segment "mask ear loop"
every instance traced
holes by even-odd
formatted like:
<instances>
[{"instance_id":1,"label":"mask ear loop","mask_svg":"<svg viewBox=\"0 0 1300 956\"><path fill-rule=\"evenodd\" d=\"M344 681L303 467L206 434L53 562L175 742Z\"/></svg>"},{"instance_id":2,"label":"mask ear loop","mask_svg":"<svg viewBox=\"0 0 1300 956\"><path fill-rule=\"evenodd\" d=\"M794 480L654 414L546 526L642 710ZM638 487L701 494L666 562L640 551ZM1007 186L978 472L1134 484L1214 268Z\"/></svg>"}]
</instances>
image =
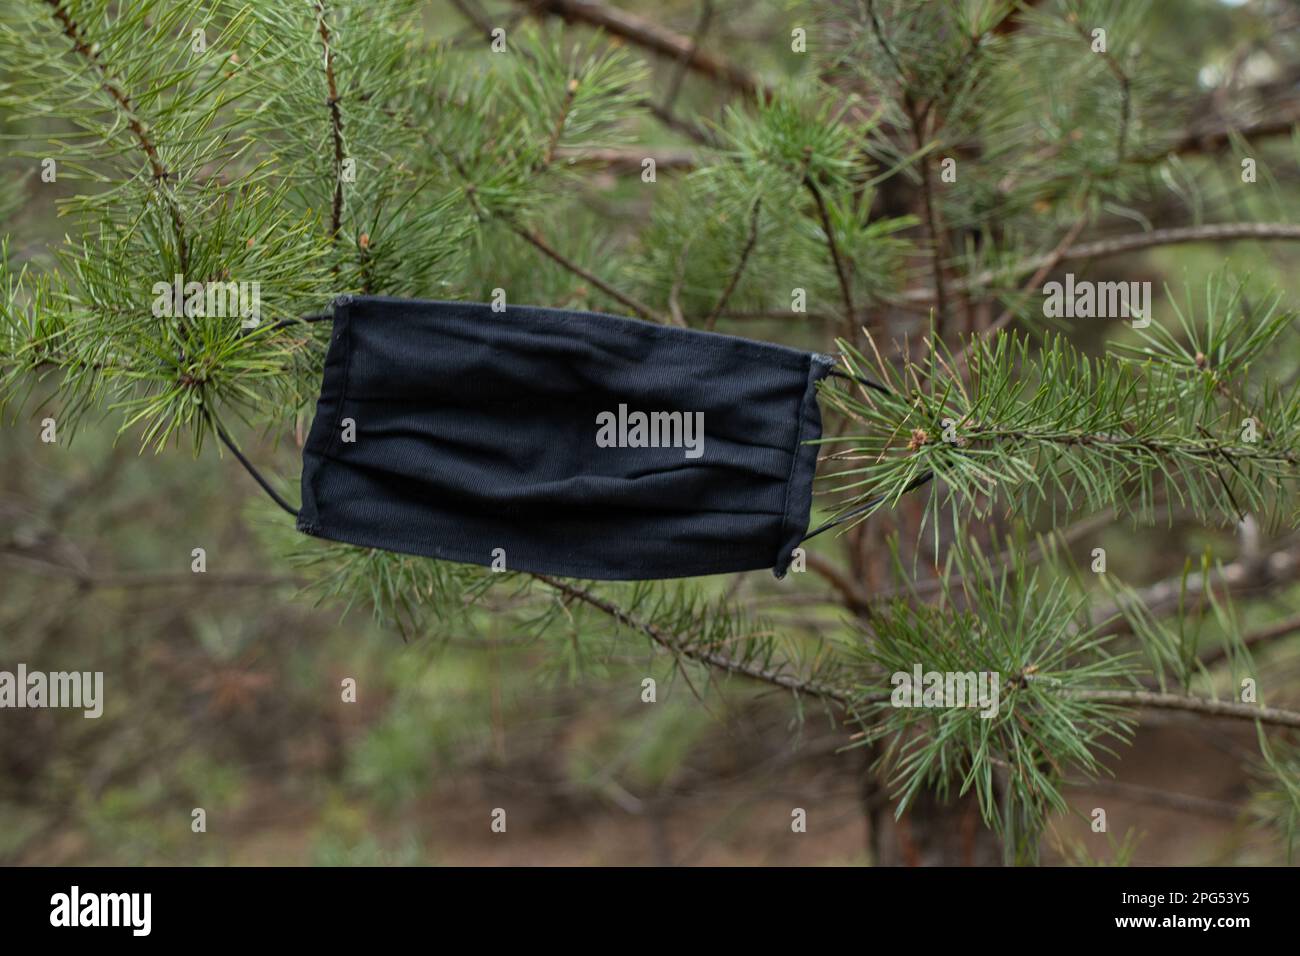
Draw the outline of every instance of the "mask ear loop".
<instances>
[{"instance_id":1,"label":"mask ear loop","mask_svg":"<svg viewBox=\"0 0 1300 956\"><path fill-rule=\"evenodd\" d=\"M829 376L855 381L869 388L887 395L894 395L893 391L885 386L868 378L844 371L833 367L829 373Z\"/></svg>"},{"instance_id":2,"label":"mask ear loop","mask_svg":"<svg viewBox=\"0 0 1300 956\"><path fill-rule=\"evenodd\" d=\"M217 418L210 410L206 414L219 439L263 490L279 507L296 519L299 515L299 510L295 508L278 493L252 463L240 450ZM312 314L279 321L272 328L273 332L304 323L316 323L333 319L333 312Z\"/></svg>"},{"instance_id":3,"label":"mask ear loop","mask_svg":"<svg viewBox=\"0 0 1300 956\"><path fill-rule=\"evenodd\" d=\"M882 494L874 497L860 505L824 523L801 538L801 543L854 518L870 511L892 495ZM829 376L854 381L866 387L887 395L895 395L891 389L868 378L834 368L829 372ZM909 482L899 494L904 494L929 482L934 476L934 472L928 470Z\"/></svg>"},{"instance_id":4,"label":"mask ear loop","mask_svg":"<svg viewBox=\"0 0 1300 956\"><path fill-rule=\"evenodd\" d=\"M331 320L333 319L333 312L318 313L282 320L273 326L271 330L276 331L291 327L297 324L306 323L314 323Z\"/></svg>"},{"instance_id":5,"label":"mask ear loop","mask_svg":"<svg viewBox=\"0 0 1300 956\"><path fill-rule=\"evenodd\" d=\"M222 443L227 447L245 469L276 504L296 519L300 513L280 495L275 490L234 443L224 428L214 415L208 412L208 417Z\"/></svg>"},{"instance_id":6,"label":"mask ear loop","mask_svg":"<svg viewBox=\"0 0 1300 956\"><path fill-rule=\"evenodd\" d=\"M814 537L874 508L892 495L882 494L870 499L861 505L841 515L826 522L806 535L800 542L805 542ZM934 476L933 471L926 471L909 482L903 489L901 493L907 493L929 482Z\"/></svg>"}]
</instances>

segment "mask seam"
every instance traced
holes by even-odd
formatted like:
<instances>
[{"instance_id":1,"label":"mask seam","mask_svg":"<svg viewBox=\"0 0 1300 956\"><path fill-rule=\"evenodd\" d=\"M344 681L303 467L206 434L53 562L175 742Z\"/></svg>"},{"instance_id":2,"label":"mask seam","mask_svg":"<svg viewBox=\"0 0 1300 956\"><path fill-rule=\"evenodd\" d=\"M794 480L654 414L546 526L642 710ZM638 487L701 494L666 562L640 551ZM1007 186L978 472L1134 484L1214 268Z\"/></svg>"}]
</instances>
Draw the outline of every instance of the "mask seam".
<instances>
[{"instance_id":1,"label":"mask seam","mask_svg":"<svg viewBox=\"0 0 1300 956\"><path fill-rule=\"evenodd\" d=\"M836 362L832 357L815 352L810 354L804 393L800 403L797 422L795 446L792 459L790 474L787 480L785 496L785 512L781 527L781 535L773 571L779 579L784 573L777 573L784 559L791 558L792 554L782 556L781 549L786 539L800 529L790 512L794 476L799 470L801 453L808 442L815 438L808 435L809 402L817 402L817 383L827 375ZM811 480L816 480L816 457L814 452ZM802 534L807 532L806 518L800 537L794 547L802 545ZM787 572L790 561L786 559L785 565Z\"/></svg>"},{"instance_id":2,"label":"mask seam","mask_svg":"<svg viewBox=\"0 0 1300 956\"><path fill-rule=\"evenodd\" d=\"M815 354L781 344L691 329L685 329L659 325L638 319L596 312L570 311L539 306L514 306L515 312L539 312L548 316L544 321L560 326L591 322L594 326L609 327L616 323L638 338L653 340L663 340L682 335L692 341L693 345L717 354L724 354L729 350L757 361L769 361L782 368L798 370ZM481 303L434 300L407 300L388 297L365 297L373 300L389 303L466 308L490 308ZM473 328L476 323L472 316L462 315L453 318L465 320ZM509 308L502 315L510 315Z\"/></svg>"},{"instance_id":3,"label":"mask seam","mask_svg":"<svg viewBox=\"0 0 1300 956\"><path fill-rule=\"evenodd\" d=\"M779 528L776 559L773 566L774 571L780 567L782 558L780 551L791 530L790 502L793 491L793 480L799 464L799 453L802 443L807 410L806 406L810 391L813 387L813 362L810 356L803 395L800 401L795 430L794 445L791 456L791 463L786 482L782 513L782 521Z\"/></svg>"},{"instance_id":4,"label":"mask seam","mask_svg":"<svg viewBox=\"0 0 1300 956\"><path fill-rule=\"evenodd\" d=\"M321 452L321 457L337 459L337 449L340 438L341 425L348 389L352 356L351 331L350 297L340 297L335 303L335 317L336 331L341 320L342 330L335 333L340 335L339 345L343 348L343 366L337 407L329 440L325 448ZM315 535L324 530L320 521L319 500L319 485L322 469L316 467L311 480L313 509L316 519L301 529L306 533Z\"/></svg>"},{"instance_id":5,"label":"mask seam","mask_svg":"<svg viewBox=\"0 0 1300 956\"><path fill-rule=\"evenodd\" d=\"M723 563L704 562L673 569L672 574L654 574L649 577L641 576L641 569L636 569L607 578L608 564L565 561L555 563L525 561L510 568L511 571L545 573L568 577L589 577L593 580L628 581L653 580L674 580L682 578L731 573L736 570ZM398 542L370 543L376 539L348 532L338 533L322 528L320 537L359 547L378 548L404 554L484 567L491 567L491 557L485 558L477 551L451 546L430 547L423 542L404 538ZM761 570L766 564L742 570Z\"/></svg>"}]
</instances>

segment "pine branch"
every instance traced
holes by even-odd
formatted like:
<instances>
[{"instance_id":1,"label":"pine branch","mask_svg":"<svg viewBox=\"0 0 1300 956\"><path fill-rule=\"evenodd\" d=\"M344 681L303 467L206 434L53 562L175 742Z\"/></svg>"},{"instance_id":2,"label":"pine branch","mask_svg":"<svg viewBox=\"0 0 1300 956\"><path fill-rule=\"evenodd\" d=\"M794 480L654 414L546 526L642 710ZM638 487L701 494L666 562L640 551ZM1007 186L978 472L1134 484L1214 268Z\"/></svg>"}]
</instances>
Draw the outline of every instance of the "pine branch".
<instances>
[{"instance_id":1,"label":"pine branch","mask_svg":"<svg viewBox=\"0 0 1300 956\"><path fill-rule=\"evenodd\" d=\"M1166 148L1133 158L1129 162L1152 164L1166 161L1170 155L1208 154L1226 149L1238 138L1247 141L1291 134L1300 122L1300 105L1292 105L1273 114L1250 123L1238 125L1217 125L1210 127L1190 128Z\"/></svg>"},{"instance_id":2,"label":"pine branch","mask_svg":"<svg viewBox=\"0 0 1300 956\"><path fill-rule=\"evenodd\" d=\"M647 99L639 101L638 105L645 109L666 127L687 137L700 145L710 148L716 148L718 144L716 136L706 127L676 115L671 110L666 110L657 102Z\"/></svg>"},{"instance_id":3,"label":"pine branch","mask_svg":"<svg viewBox=\"0 0 1300 956\"><path fill-rule=\"evenodd\" d=\"M330 113L330 129L333 146L335 180L331 207L330 236L333 241L338 242L342 222L344 198L343 183L343 166L345 158L345 149L343 139L343 122L340 105L340 98L334 68L334 54L329 27L326 22L326 9L323 0L316 0L317 27L324 53L324 69L327 91L326 105Z\"/></svg>"},{"instance_id":4,"label":"pine branch","mask_svg":"<svg viewBox=\"0 0 1300 956\"><path fill-rule=\"evenodd\" d=\"M547 575L534 573L530 576L570 599L578 601L607 615L622 625L643 634L657 645L676 656L684 657L725 673L740 676L796 693L847 706L852 696L846 691L819 681L806 679L780 668L761 667L708 649L703 649L662 631L651 623L642 620L628 611L588 590Z\"/></svg>"},{"instance_id":5,"label":"pine branch","mask_svg":"<svg viewBox=\"0 0 1300 956\"><path fill-rule=\"evenodd\" d=\"M679 59L670 81L668 89L661 104L665 111L670 113L676 101L689 66L689 61L699 49L701 41L707 33L713 17L713 0L701 0L699 17L690 39L689 51Z\"/></svg>"},{"instance_id":6,"label":"pine branch","mask_svg":"<svg viewBox=\"0 0 1300 956\"><path fill-rule=\"evenodd\" d=\"M1141 708L1188 712L1211 717L1262 722L1273 726L1300 727L1300 713L1261 705L1216 700L1191 696L1135 690L1072 690L1062 691L1075 699L1094 702L1116 703Z\"/></svg>"},{"instance_id":7,"label":"pine branch","mask_svg":"<svg viewBox=\"0 0 1300 956\"><path fill-rule=\"evenodd\" d=\"M557 147L562 135L579 86L578 80L571 78L566 85L564 98L541 161L541 166L549 167L554 160Z\"/></svg>"},{"instance_id":8,"label":"pine branch","mask_svg":"<svg viewBox=\"0 0 1300 956\"><path fill-rule=\"evenodd\" d=\"M773 92L750 73L720 56L698 49L692 40L636 15L592 0L516 0L530 7L530 12L549 13L568 22L583 22L685 64L691 69L747 95L769 100Z\"/></svg>"},{"instance_id":9,"label":"pine branch","mask_svg":"<svg viewBox=\"0 0 1300 956\"><path fill-rule=\"evenodd\" d=\"M761 203L761 199L756 199L753 204L747 239L726 287L705 320L704 327L708 330L714 329L718 318L722 313L741 279L757 241Z\"/></svg>"},{"instance_id":10,"label":"pine branch","mask_svg":"<svg viewBox=\"0 0 1300 956\"><path fill-rule=\"evenodd\" d=\"M948 299L947 282L944 272L944 261L946 254L946 232L940 228L937 207L933 195L931 163L929 153L922 153L920 160L920 184L922 208L930 246L929 253L932 273L935 309L935 333L942 337L948 314ZM923 121L916 113L909 101L910 117L912 123L915 149L920 153L924 148L921 125Z\"/></svg>"},{"instance_id":11,"label":"pine branch","mask_svg":"<svg viewBox=\"0 0 1300 956\"><path fill-rule=\"evenodd\" d=\"M662 324L667 324L667 320L654 310L629 295L624 293L562 254L552 246L537 232L512 221L510 225L511 229L549 258L567 270L578 276L623 305L642 318Z\"/></svg>"},{"instance_id":12,"label":"pine branch","mask_svg":"<svg viewBox=\"0 0 1300 956\"><path fill-rule=\"evenodd\" d=\"M838 281L845 311L844 317L846 337L853 338L853 325L855 313L851 288L846 265L840 253L829 211L821 190L810 173L805 172L802 183L812 196ZM811 158L811 149L806 154Z\"/></svg>"},{"instance_id":13,"label":"pine branch","mask_svg":"<svg viewBox=\"0 0 1300 956\"><path fill-rule=\"evenodd\" d=\"M698 157L694 151L670 149L645 149L634 147L580 150L560 148L555 151L555 161L569 167L596 166L621 175L640 175L643 171L643 164L646 159L654 160L656 172L671 171L690 172L700 165Z\"/></svg>"},{"instance_id":14,"label":"pine branch","mask_svg":"<svg viewBox=\"0 0 1300 956\"><path fill-rule=\"evenodd\" d=\"M883 380L890 392L870 395L824 387L822 396L868 430L865 434L834 436L821 441L849 449L828 457L839 464L831 491L854 491L844 510L860 522L883 505L894 502L924 473L935 474L943 494L931 498L932 510L947 506L954 520L987 514L997 500L1016 504L1023 512L1061 500L1101 509L1117 502L1139 515L1162 488L1168 495L1166 507L1185 506L1202 519L1223 521L1226 514L1284 508L1300 477L1300 409L1276 388L1265 389L1251 406L1243 404L1232 381L1243 379L1252 357L1260 354L1286 330L1290 318L1273 305L1255 325L1218 324L1225 332L1214 341L1220 367L1211 370L1182 343L1153 338L1153 346L1092 362L1058 337L1033 354L1026 339L979 340L971 359L971 388L966 387L937 338L927 341L927 354L898 368L872 365L848 343L841 343L853 373ZM1270 423L1268 433L1247 434L1241 426L1244 420ZM1221 295L1210 289L1210 310L1224 309Z\"/></svg>"},{"instance_id":15,"label":"pine branch","mask_svg":"<svg viewBox=\"0 0 1300 956\"><path fill-rule=\"evenodd\" d=\"M953 283L952 288L962 292L979 290L998 280L1016 278L1031 272L1056 258L1057 263L1115 256L1146 249L1177 244L1236 240L1259 241L1273 240L1300 241L1300 226L1283 223L1261 223L1235 222L1158 229L1097 240L1072 246L1059 253L1054 252L1027 258L1006 266L987 269ZM904 301L930 301L934 296L933 292L923 289L905 291L897 297Z\"/></svg>"},{"instance_id":16,"label":"pine branch","mask_svg":"<svg viewBox=\"0 0 1300 956\"><path fill-rule=\"evenodd\" d=\"M1123 633L1131 629L1133 623L1125 612L1130 607L1140 608L1145 616L1153 618L1177 612L1191 599L1199 599L1217 588L1229 594L1239 594L1262 590L1300 578L1300 545L1293 544L1253 559L1239 559L1216 568L1209 574L1195 572L1163 580L1139 589L1117 601L1099 607L1092 613L1095 619L1112 621L1103 628L1106 633ZM1220 659L1215 655L1211 655L1212 660Z\"/></svg>"},{"instance_id":17,"label":"pine branch","mask_svg":"<svg viewBox=\"0 0 1300 956\"><path fill-rule=\"evenodd\" d=\"M127 126L147 160L155 183L167 206L175 234L178 258L182 273L188 273L189 244L187 240L185 223L178 203L167 187L170 174L162 162L157 145L144 123L138 115L131 97L114 77L81 27L76 23L61 0L43 0L51 9L63 32L73 45L73 50L89 64L101 78L101 87L119 107Z\"/></svg>"},{"instance_id":18,"label":"pine branch","mask_svg":"<svg viewBox=\"0 0 1300 956\"><path fill-rule=\"evenodd\" d=\"M1126 158L1126 144L1131 120L1132 104L1131 79L1110 50L1106 49L1100 53L1107 68L1117 82L1120 91L1121 103L1120 121L1117 136L1116 157L1115 162L1117 166L1123 164ZM1067 20L1071 23L1085 44L1091 49L1092 39L1088 31L1075 12L1071 11L1067 16Z\"/></svg>"},{"instance_id":19,"label":"pine branch","mask_svg":"<svg viewBox=\"0 0 1300 956\"><path fill-rule=\"evenodd\" d=\"M1240 640L1240 645L1248 650L1252 650L1281 638L1288 637L1300 632L1300 615L1294 615L1243 635ZM1209 668L1227 659L1231 650L1230 646L1225 644L1210 651L1200 657L1200 665Z\"/></svg>"},{"instance_id":20,"label":"pine branch","mask_svg":"<svg viewBox=\"0 0 1300 956\"><path fill-rule=\"evenodd\" d=\"M1024 283L1020 291L1020 296L1028 295L1040 289L1044 281L1060 263L1065 256L1069 248L1090 221L1081 215L1070 228L1031 278ZM979 331L985 337L993 335L1005 328L1016 317L1014 312L1009 306L986 328ZM956 358L955 367L966 368L974 345L973 341L963 347Z\"/></svg>"},{"instance_id":21,"label":"pine branch","mask_svg":"<svg viewBox=\"0 0 1300 956\"><path fill-rule=\"evenodd\" d=\"M1233 803L1205 798L1190 794L1171 792L1161 789L1111 780L1098 779L1067 781L1065 785L1071 789L1111 795L1149 805L1188 813L1236 821L1243 815L1243 807Z\"/></svg>"}]
</instances>

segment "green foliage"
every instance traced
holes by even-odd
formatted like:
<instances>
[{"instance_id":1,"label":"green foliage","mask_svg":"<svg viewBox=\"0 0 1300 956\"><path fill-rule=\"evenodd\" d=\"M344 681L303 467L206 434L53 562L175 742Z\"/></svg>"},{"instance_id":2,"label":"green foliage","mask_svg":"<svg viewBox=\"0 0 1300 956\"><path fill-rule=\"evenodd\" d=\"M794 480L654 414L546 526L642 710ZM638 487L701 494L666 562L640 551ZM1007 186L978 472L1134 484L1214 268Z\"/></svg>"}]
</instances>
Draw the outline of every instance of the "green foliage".
<instances>
[{"instance_id":1,"label":"green foliage","mask_svg":"<svg viewBox=\"0 0 1300 956\"><path fill-rule=\"evenodd\" d=\"M1293 745L1271 743L1261 727L1258 736L1262 762L1255 770L1253 790L1259 821L1272 832L1280 832L1285 840L1286 859L1289 864L1294 861L1297 835L1300 831L1300 754Z\"/></svg>"},{"instance_id":2,"label":"green foliage","mask_svg":"<svg viewBox=\"0 0 1300 956\"><path fill-rule=\"evenodd\" d=\"M626 43L573 26L510 25L506 53L427 30L416 0L218 3L15 0L0 9L0 117L18 174L0 198L0 408L56 412L62 435L106 414L144 449L186 444L197 456L217 429L299 435L319 385L326 327L293 322L344 292L477 300L507 288L510 301L627 312L630 296L677 325L752 334L741 320L764 319L761 335L824 352L837 339L849 371L883 381L889 393L831 381L822 386L827 507L864 510L844 529L846 568L824 554L804 581L611 584L561 581L306 539L259 506L265 552L332 611L368 607L376 624L439 651L459 642L492 657L446 669L420 650L374 670L380 714L362 735L342 784L400 810L434 784L438 767L502 761L506 728L529 723L521 697L559 697L580 681L637 682L649 673L676 695L648 711L629 694L557 759L565 793L593 793L622 807L671 790L702 743L718 690L773 686L789 692L798 718L816 700L831 720L859 724L904 813L921 792L971 794L1015 861L1033 860L1053 817L1065 811L1065 773L1098 776L1106 749L1129 736L1133 711L1085 692L1131 688L1144 665L1163 691L1222 690L1223 673L1201 660L1207 641L1222 642L1231 679L1252 665L1213 536L1172 562L1182 589L1173 614L1145 609L1136 583L1071 574L1063 535L1026 548L1026 529L1059 530L1088 513L1226 528L1250 515L1266 533L1296 525L1300 419L1286 263L1261 262L1258 282L1216 272L1147 329L1045 327L1026 276L1085 228L1149 230L1157 220L1288 219L1297 143L1263 146L1259 185L1244 186L1236 165L1248 142L1234 131L1222 163L1180 156L1205 100L1200 66L1233 69L1221 4L1188 0L1200 61L1168 42L1169 10L1124 0L819 1L809 12L811 56L771 55L788 80L751 100L684 84L669 134L650 123L670 112L648 59ZM231 613L193 613L168 660L222 671L239 685L266 629ZM891 707L885 684L919 664L926 670L1001 674L1000 712ZM104 789L86 824L100 842L134 841L141 859L164 856L178 837L146 822L164 793L155 779ZM372 839L367 812L333 795L311 852L320 863L417 860L423 842ZM1293 843L1297 808L1294 753L1262 733L1257 815ZM194 308L160 315L158 285L258 282L259 323ZM27 164L54 158L67 237L47 251L10 222L36 180ZM172 766L172 784L239 802L246 781L194 755ZM896 579L928 571L912 535L930 537L934 579L878 596L870 552L894 547ZM699 128L686 174L637 166L684 129ZM591 171L590 153L623 147L634 173ZM1224 115L1251 116L1254 106L1227 81L1214 92ZM924 518L909 525L903 497L932 474ZM229 699L205 690L205 704L264 714L246 689ZM997 526L1012 528L1001 559L987 556ZM320 675L285 658L280 662L308 685ZM1240 14L1255 33L1272 21L1253 9ZM808 313L792 312L793 291L807 293ZM1278 37L1271 55L1293 52L1294 38ZM1135 845L1127 836L1112 853L1127 862Z\"/></svg>"},{"instance_id":3,"label":"green foliage","mask_svg":"<svg viewBox=\"0 0 1300 956\"><path fill-rule=\"evenodd\" d=\"M1108 639L1081 617L1087 599L1062 579L1050 580L1044 568L1029 568L1012 548L1008 567L996 567L973 541L967 550L955 551L936 604L897 599L872 614L872 640L858 650L866 671L859 684L858 704L867 743L880 741L879 762L891 778L901 816L922 787L941 794L975 792L986 824L1004 833L1010 847L1033 841L1051 813L1067 809L1060 787L1067 771L1099 772L1098 753L1129 737L1133 718L1115 705L1072 696L1072 691L1105 689L1123 683L1133 670L1125 655L1111 651ZM891 675L912 675L917 664L924 673L1001 675L995 714L974 700L963 706L911 706L910 694L900 707Z\"/></svg>"},{"instance_id":4,"label":"green foliage","mask_svg":"<svg viewBox=\"0 0 1300 956\"><path fill-rule=\"evenodd\" d=\"M931 499L937 526L939 508L947 506L955 523L985 516L1004 503L1025 516L1044 506L1053 514L1114 506L1139 518L1159 507L1187 509L1203 521L1228 520L1251 512L1283 521L1294 507L1300 470L1300 406L1294 388L1249 379L1251 360L1277 343L1289 330L1292 314L1277 312L1275 303L1250 323L1209 320L1205 335L1182 344L1165 331L1145 335L1148 345L1092 360L1057 335L1039 349L1013 334L974 341L968 355L957 359L940 343L928 339L922 357L895 368L870 359L847 343L840 343L855 374L877 377L891 392L824 386L822 394L864 428L864 433L822 440L837 450L833 491L854 491L853 505L883 493L877 508L891 505L915 480L932 471L944 490ZM964 357L969 363L969 384L957 373ZM1222 303L1211 302L1210 312L1222 316Z\"/></svg>"}]
</instances>

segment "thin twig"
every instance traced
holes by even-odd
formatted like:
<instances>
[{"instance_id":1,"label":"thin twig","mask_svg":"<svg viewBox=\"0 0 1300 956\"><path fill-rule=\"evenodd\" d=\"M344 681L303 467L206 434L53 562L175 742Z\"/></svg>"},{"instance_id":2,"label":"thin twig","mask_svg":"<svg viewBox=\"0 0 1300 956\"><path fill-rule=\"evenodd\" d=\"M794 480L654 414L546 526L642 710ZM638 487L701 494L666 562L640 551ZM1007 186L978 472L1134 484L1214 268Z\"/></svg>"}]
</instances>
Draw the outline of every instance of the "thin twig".
<instances>
[{"instance_id":1,"label":"thin twig","mask_svg":"<svg viewBox=\"0 0 1300 956\"><path fill-rule=\"evenodd\" d=\"M1085 227L1088 221L1087 217L1081 216L1071 227L1033 276L1023 284L1019 294L1025 296L1041 285L1048 275L1060 264L1068 249ZM1008 307L985 329L981 330L981 334L986 337L994 335L1011 322L1015 315L1014 309ZM954 368L965 367L975 343L973 340L964 346L954 362Z\"/></svg>"},{"instance_id":2,"label":"thin twig","mask_svg":"<svg viewBox=\"0 0 1300 956\"><path fill-rule=\"evenodd\" d=\"M1125 160L1127 136L1131 122L1131 79L1108 49L1103 49L1100 53L1107 68L1115 78L1120 88L1121 102L1120 124L1117 136L1116 165L1122 164ZM1092 37L1077 15L1071 12L1067 17L1083 40L1091 49Z\"/></svg>"},{"instance_id":3,"label":"thin twig","mask_svg":"<svg viewBox=\"0 0 1300 956\"><path fill-rule=\"evenodd\" d=\"M1067 788L1112 795L1117 797L1181 812L1228 819L1236 819L1242 815L1243 809L1231 803L1188 794L1172 792L1150 787L1117 781L1099 779L1095 780L1069 780L1064 783Z\"/></svg>"},{"instance_id":4,"label":"thin twig","mask_svg":"<svg viewBox=\"0 0 1300 956\"><path fill-rule=\"evenodd\" d=\"M617 289L564 255L554 248L537 232L529 229L511 218L504 218L509 228L559 265L588 282L644 319L667 325L667 319L649 307ZM458 159L452 157L453 164L465 182L465 196L478 217L485 220L492 217L480 205L477 198L477 188L464 166Z\"/></svg>"},{"instance_id":5,"label":"thin twig","mask_svg":"<svg viewBox=\"0 0 1300 956\"><path fill-rule=\"evenodd\" d=\"M564 268L585 280L644 319L666 324L666 319L654 310L631 296L627 295L556 250L534 230L530 230L511 221L510 228L548 257Z\"/></svg>"},{"instance_id":6,"label":"thin twig","mask_svg":"<svg viewBox=\"0 0 1300 956\"><path fill-rule=\"evenodd\" d=\"M840 596L848 609L859 616L869 617L872 595L868 594L847 574L828 560L813 552L806 552L805 559L808 568L825 579Z\"/></svg>"},{"instance_id":7,"label":"thin twig","mask_svg":"<svg viewBox=\"0 0 1300 956\"><path fill-rule=\"evenodd\" d=\"M534 573L532 577L568 597L601 611L623 625L646 635L657 645L674 654L679 655L724 672L745 677L795 692L846 705L851 696L848 692L817 681L811 681L786 671L739 661L717 652L696 647L664 632L649 622L643 621L619 606L585 589L545 575Z\"/></svg>"},{"instance_id":8,"label":"thin twig","mask_svg":"<svg viewBox=\"0 0 1300 956\"><path fill-rule=\"evenodd\" d=\"M854 337L854 327L855 315L850 283L846 266L840 254L828 208L820 189L811 175L805 172L803 183L813 197L839 283L842 298L845 310L845 339L851 341Z\"/></svg>"},{"instance_id":9,"label":"thin twig","mask_svg":"<svg viewBox=\"0 0 1300 956\"><path fill-rule=\"evenodd\" d=\"M1243 635L1240 642L1248 650L1277 639L1300 633L1300 614L1281 620L1275 623ZM1226 659L1233 649L1231 645L1225 644L1204 654L1200 659L1200 664L1208 668Z\"/></svg>"},{"instance_id":10,"label":"thin twig","mask_svg":"<svg viewBox=\"0 0 1300 956\"><path fill-rule=\"evenodd\" d=\"M562 147L554 151L555 161L569 167L597 166L618 174L641 174L645 159L653 159L656 171L691 171L699 165L699 158L693 151L670 149L652 151L644 149L611 148L582 150Z\"/></svg>"},{"instance_id":11,"label":"thin twig","mask_svg":"<svg viewBox=\"0 0 1300 956\"><path fill-rule=\"evenodd\" d=\"M1267 240L1300 241L1300 226L1286 223L1257 223L1235 222L1159 229L1107 238L1071 246L1060 255L1058 262L1072 261L1113 256L1144 249L1184 243L1236 240ZM1011 279L1030 273L1055 257L1054 252L1027 258L1006 266L988 269L953 283L952 288L962 292L980 289L999 279ZM926 289L904 291L899 298L905 301L928 301L933 297Z\"/></svg>"},{"instance_id":12,"label":"thin twig","mask_svg":"<svg viewBox=\"0 0 1300 956\"><path fill-rule=\"evenodd\" d=\"M761 199L756 199L752 206L747 240L726 287L706 319L704 328L712 330L739 283L758 238L758 233Z\"/></svg>"},{"instance_id":13,"label":"thin twig","mask_svg":"<svg viewBox=\"0 0 1300 956\"><path fill-rule=\"evenodd\" d=\"M157 144L137 114L132 99L115 79L95 48L87 39L82 30L59 0L44 0L51 8L64 33L72 42L74 51L92 65L101 78L101 87L121 109L128 128L147 158L153 178L167 205L177 243L177 254L182 273L188 272L189 251L185 223L177 200L166 186L171 175L162 162Z\"/></svg>"},{"instance_id":14,"label":"thin twig","mask_svg":"<svg viewBox=\"0 0 1300 956\"><path fill-rule=\"evenodd\" d=\"M1131 627L1123 608L1132 605L1142 607L1148 615L1156 616L1186 607L1189 598L1198 598L1213 588L1221 588L1230 593L1239 594L1300 578L1300 546L1293 545L1252 560L1239 560L1226 564L1206 575L1198 572L1166 579L1141 589L1117 602L1098 608L1090 614L1092 620L1112 622L1102 627L1101 634L1125 633Z\"/></svg>"},{"instance_id":15,"label":"thin twig","mask_svg":"<svg viewBox=\"0 0 1300 956\"><path fill-rule=\"evenodd\" d=\"M518 0L535 12L552 14L570 22L582 22L668 57L684 62L688 68L748 95L769 99L773 92L751 73L721 56L694 47L691 38L680 35L648 19L592 0Z\"/></svg>"},{"instance_id":16,"label":"thin twig","mask_svg":"<svg viewBox=\"0 0 1300 956\"><path fill-rule=\"evenodd\" d=\"M541 162L542 167L549 167L554 160L557 147L565 129L579 86L579 81L575 78L570 78L566 86L564 98Z\"/></svg>"},{"instance_id":17,"label":"thin twig","mask_svg":"<svg viewBox=\"0 0 1300 956\"><path fill-rule=\"evenodd\" d=\"M671 113L689 66L690 57L699 49L700 43L708 31L713 15L713 7L712 0L702 0L700 16L690 39L690 47L679 59L663 101L662 107L665 112Z\"/></svg>"},{"instance_id":18,"label":"thin twig","mask_svg":"<svg viewBox=\"0 0 1300 956\"><path fill-rule=\"evenodd\" d=\"M930 257L934 291L935 313L935 335L941 339L948 313L947 281L944 273L945 243L946 233L940 228L937 206L934 201L930 158L928 153L923 151L922 120L913 109L910 113L915 148L922 153L920 161L920 176L922 207L926 227L930 242Z\"/></svg>"}]
</instances>

